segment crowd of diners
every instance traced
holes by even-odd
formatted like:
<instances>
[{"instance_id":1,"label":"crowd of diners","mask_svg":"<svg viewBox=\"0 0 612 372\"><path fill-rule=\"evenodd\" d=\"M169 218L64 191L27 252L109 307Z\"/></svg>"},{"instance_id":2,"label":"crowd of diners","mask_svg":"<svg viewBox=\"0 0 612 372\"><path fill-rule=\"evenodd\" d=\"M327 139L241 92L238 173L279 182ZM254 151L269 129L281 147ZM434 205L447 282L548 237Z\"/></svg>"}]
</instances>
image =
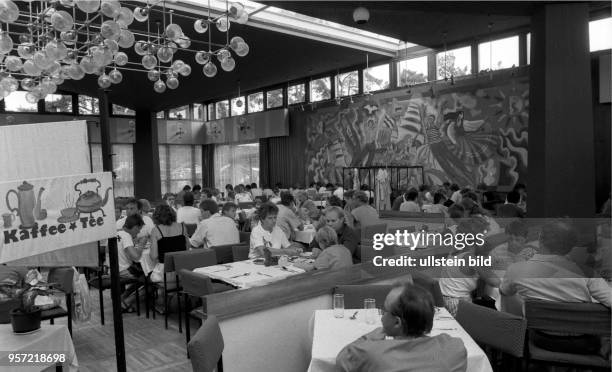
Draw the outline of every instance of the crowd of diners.
<instances>
[{"instance_id":1,"label":"crowd of diners","mask_svg":"<svg viewBox=\"0 0 612 372\"><path fill-rule=\"evenodd\" d=\"M164 244L183 245L188 249L240 243L239 231L250 231L249 259L263 257L266 249L273 255L299 255L303 250L312 251L313 264L300 264L304 270L336 269L361 263L360 231L363 227L381 223L379 213L372 205L373 194L366 185L359 190L344 190L341 186L312 184L309 188L290 187L284 190L281 185L260 189L256 184L246 185L227 185L224 190L185 186L181 192L164 194L163 203L152 209L147 201L131 198L117 204L120 273L122 277L138 277L143 275L138 263L145 249L154 265L159 265L158 248ZM492 256L493 267L445 267L439 274L439 283L446 308L455 316L459 301L472 301L478 287L483 285L501 296L513 296L520 300L533 299L562 302L598 302L610 308L610 285L598 275L587 275L581 260L576 260L572 253L578 244L576 229L569 219L556 219L542 223L538 240L528 239L529 227L524 218L526 209L526 187L520 183L500 201L483 187L461 189L455 184L446 183L438 186L409 187L393 194L393 210L424 213L437 213L445 217L447 233L482 233L488 236L505 234L507 242L493 247L486 239L484 245L474 245L450 253L461 258L472 256ZM403 284L390 292L384 305L383 328L367 335L346 347L338 356L338 365L344 370L385 370L390 360L416 360L423 365L423 370L439 370L433 365L454 365L453 370L465 370L465 349L449 336L424 337L431 330L434 308L430 294L417 287ZM590 352L596 349L609 358L609 340L571 335L539 334L535 340L542 348L571 347L578 352ZM591 249L590 271L608 273L609 243L608 239L595 255ZM308 227L317 231L311 244L295 242L295 234ZM129 288L122 296L125 311L131 311L132 294ZM433 358L415 355L417 349L441 357L440 362L432 362ZM496 221L501 217L512 220L503 230ZM601 210L609 218L609 199ZM252 203L252 207L241 210L240 204ZM188 232L187 225L197 225L193 233ZM382 342L388 336L393 337L393 342ZM552 269L559 275L544 275Z\"/></svg>"}]
</instances>

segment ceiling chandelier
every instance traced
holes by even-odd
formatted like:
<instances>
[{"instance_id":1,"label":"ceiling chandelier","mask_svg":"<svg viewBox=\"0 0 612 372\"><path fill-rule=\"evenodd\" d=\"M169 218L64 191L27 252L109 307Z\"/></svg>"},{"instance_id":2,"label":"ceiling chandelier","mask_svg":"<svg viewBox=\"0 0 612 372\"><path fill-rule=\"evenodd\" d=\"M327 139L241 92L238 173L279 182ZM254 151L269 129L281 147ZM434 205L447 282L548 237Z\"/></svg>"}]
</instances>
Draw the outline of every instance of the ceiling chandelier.
<instances>
[{"instance_id":1,"label":"ceiling chandelier","mask_svg":"<svg viewBox=\"0 0 612 372\"><path fill-rule=\"evenodd\" d=\"M21 2L25 5L21 10L13 0L0 0L0 100L22 87L26 92L26 101L34 103L52 93L66 80L80 80L90 73L98 76L97 83L102 88L108 88L113 84L119 84L123 78L122 70L146 72L156 93L163 93L167 89L176 89L179 85L179 76L189 76L193 70L189 63L175 58L176 53L180 51L192 53L197 64L202 65L203 75L213 78L217 73L215 58L224 71L232 71L236 64L233 54L244 58L249 52L249 45L239 36L230 37L229 30L232 22L243 24L248 21L248 15L241 3L225 2L225 10L211 14L210 0L208 4L208 14L204 19L183 14L176 14L165 5L175 1L151 0L144 2L109 0L50 0ZM178 24L172 21L177 17L193 22L194 31L199 34L209 33L207 40L192 39L186 35ZM226 35L224 44L213 43L211 33L213 28ZM131 62L124 50L133 49L141 60Z\"/></svg>"}]
</instances>

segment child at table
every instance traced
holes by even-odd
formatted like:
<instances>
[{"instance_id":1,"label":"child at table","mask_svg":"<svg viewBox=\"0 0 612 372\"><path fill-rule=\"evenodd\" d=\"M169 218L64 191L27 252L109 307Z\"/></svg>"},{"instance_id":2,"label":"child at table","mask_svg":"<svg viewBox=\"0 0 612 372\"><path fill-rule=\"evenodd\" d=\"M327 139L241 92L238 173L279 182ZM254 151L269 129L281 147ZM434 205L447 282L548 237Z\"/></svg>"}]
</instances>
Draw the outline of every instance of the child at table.
<instances>
[{"instance_id":1,"label":"child at table","mask_svg":"<svg viewBox=\"0 0 612 372\"><path fill-rule=\"evenodd\" d=\"M338 244L338 238L334 229L328 226L324 226L317 231L316 235L316 239L320 248L313 248L312 253L312 257L316 259L313 264L307 263L295 263L294 265L307 271L311 271L317 269L337 269L351 266L353 263L351 253L347 248L342 245Z\"/></svg>"}]
</instances>

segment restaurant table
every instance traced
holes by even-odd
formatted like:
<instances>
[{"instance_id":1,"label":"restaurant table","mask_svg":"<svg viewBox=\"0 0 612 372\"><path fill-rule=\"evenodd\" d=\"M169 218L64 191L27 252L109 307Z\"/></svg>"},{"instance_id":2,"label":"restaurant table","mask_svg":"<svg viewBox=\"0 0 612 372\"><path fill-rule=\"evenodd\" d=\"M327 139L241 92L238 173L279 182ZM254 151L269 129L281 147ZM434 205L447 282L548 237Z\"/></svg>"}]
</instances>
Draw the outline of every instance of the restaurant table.
<instances>
[{"instance_id":1,"label":"restaurant table","mask_svg":"<svg viewBox=\"0 0 612 372\"><path fill-rule=\"evenodd\" d=\"M28 334L15 334L12 330L11 324L0 324L0 371L42 371L51 368L50 370L55 370L55 363L32 363L30 364L22 363L18 365L9 363L9 354L14 353L26 354L31 353L33 358L37 357L41 358L42 354L49 355L64 353L66 362L63 365L63 371L78 371L78 363L72 339L66 325L55 325L43 324L40 329Z\"/></svg>"},{"instance_id":2,"label":"restaurant table","mask_svg":"<svg viewBox=\"0 0 612 372\"><path fill-rule=\"evenodd\" d=\"M216 280L222 281L238 288L248 288L260 286L273 282L281 280L294 275L300 274L306 272L302 269L291 265L284 268L277 266L266 266L252 262L255 260L246 260L226 264L203 267L195 269L194 272L200 273ZM309 261L313 261L304 258L298 260Z\"/></svg>"},{"instance_id":3,"label":"restaurant table","mask_svg":"<svg viewBox=\"0 0 612 372\"><path fill-rule=\"evenodd\" d=\"M345 309L343 318L335 318L332 310L316 310L314 314L314 327L312 347L312 356L308 372L325 372L338 371L336 364L336 358L339 352L347 345L364 335L381 326L380 316L377 315L375 324L367 324L364 320L364 309ZM444 333L462 340L467 351L467 372L492 372L492 368L486 355L471 337L448 312L445 308L437 308L434 318L433 328L430 335L436 335ZM349 318L356 312L358 312L355 321Z\"/></svg>"}]
</instances>

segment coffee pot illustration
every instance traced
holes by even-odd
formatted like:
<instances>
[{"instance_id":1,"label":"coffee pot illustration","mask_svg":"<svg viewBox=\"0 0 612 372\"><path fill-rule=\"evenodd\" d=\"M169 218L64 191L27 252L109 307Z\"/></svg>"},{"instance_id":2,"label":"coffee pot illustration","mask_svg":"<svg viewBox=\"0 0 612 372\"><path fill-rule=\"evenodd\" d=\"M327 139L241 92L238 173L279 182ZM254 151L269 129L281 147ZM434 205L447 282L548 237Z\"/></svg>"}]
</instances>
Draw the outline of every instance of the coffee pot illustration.
<instances>
[{"instance_id":1,"label":"coffee pot illustration","mask_svg":"<svg viewBox=\"0 0 612 372\"><path fill-rule=\"evenodd\" d=\"M45 210L42 214L40 208L40 203L38 203L38 209L36 198L34 192L34 186L25 181L21 185L17 187L17 191L13 189L9 190L6 195L6 204L8 209L12 212L17 212L21 222L20 229L24 229L33 227L35 223L35 208L37 208L36 214L41 218L43 214L47 215ZM17 208L12 207L9 200L9 194L14 193L17 197ZM39 200L44 190L44 187L39 190Z\"/></svg>"}]
</instances>

